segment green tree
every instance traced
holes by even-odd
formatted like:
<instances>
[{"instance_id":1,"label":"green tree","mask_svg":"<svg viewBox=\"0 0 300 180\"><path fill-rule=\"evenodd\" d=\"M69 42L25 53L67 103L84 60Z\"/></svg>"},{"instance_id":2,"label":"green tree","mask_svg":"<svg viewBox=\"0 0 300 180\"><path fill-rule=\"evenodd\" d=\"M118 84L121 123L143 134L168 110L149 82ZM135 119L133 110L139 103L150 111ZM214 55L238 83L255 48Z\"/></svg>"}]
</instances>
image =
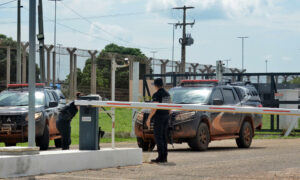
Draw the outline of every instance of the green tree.
<instances>
[{"instance_id":1,"label":"green tree","mask_svg":"<svg viewBox=\"0 0 300 180\"><path fill-rule=\"evenodd\" d=\"M97 57L96 60L97 68L97 87L108 88L110 88L111 72L111 62L110 60L106 58L106 54L109 53L117 53L121 55L131 55L142 58L146 58L146 56L142 53L140 49L134 48L125 47L116 45L117 44L110 44L106 46L105 47ZM125 68L118 68L116 72L116 88L129 88L129 68L127 67ZM77 73L77 77L81 77L78 81L79 86L89 86L91 81L91 59L88 59L86 62L82 72L78 71ZM123 62L117 62L118 64Z\"/></svg>"},{"instance_id":2,"label":"green tree","mask_svg":"<svg viewBox=\"0 0 300 180\"><path fill-rule=\"evenodd\" d=\"M11 62L10 77L11 83L15 83L16 81L16 60L17 54L16 50L17 42L3 34L0 34L0 46L4 47L3 48L0 48L0 81L2 82L6 82L6 74L7 68L6 70L7 54L7 50L5 47L10 46L11 48ZM36 79L38 83L39 81L39 74L40 72L38 67L36 64ZM27 59L27 65L28 63L28 57ZM27 67L27 73L28 71L28 65ZM27 77L28 79L28 76Z\"/></svg>"},{"instance_id":3,"label":"green tree","mask_svg":"<svg viewBox=\"0 0 300 180\"><path fill-rule=\"evenodd\" d=\"M287 82L289 84L300 84L300 78L298 77L294 79Z\"/></svg>"}]
</instances>

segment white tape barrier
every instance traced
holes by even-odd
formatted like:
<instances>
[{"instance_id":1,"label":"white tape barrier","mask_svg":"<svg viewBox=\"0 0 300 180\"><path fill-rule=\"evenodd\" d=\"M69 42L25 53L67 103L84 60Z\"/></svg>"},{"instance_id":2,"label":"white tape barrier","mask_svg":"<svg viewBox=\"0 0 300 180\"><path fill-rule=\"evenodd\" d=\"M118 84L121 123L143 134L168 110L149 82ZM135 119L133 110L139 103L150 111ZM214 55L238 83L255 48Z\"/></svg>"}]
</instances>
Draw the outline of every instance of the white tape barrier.
<instances>
[{"instance_id":1,"label":"white tape barrier","mask_svg":"<svg viewBox=\"0 0 300 180\"><path fill-rule=\"evenodd\" d=\"M75 104L81 106L106 107L125 108L134 108L155 109L174 110L195 111L218 112L241 113L265 114L267 114L300 116L300 110L296 109L271 108L257 107L247 107L225 106L206 105L192 104L176 104L158 103L154 103L132 102L109 101L97 101L81 100L77 100L76 99Z\"/></svg>"}]
</instances>

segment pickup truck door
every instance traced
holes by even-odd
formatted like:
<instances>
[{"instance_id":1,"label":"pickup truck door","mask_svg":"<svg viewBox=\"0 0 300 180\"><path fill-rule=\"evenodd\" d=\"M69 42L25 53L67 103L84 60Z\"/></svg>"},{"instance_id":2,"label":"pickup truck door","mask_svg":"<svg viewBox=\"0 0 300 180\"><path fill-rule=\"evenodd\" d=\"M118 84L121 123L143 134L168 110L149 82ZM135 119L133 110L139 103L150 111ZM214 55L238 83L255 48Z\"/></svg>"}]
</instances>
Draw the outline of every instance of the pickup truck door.
<instances>
[{"instance_id":1,"label":"pickup truck door","mask_svg":"<svg viewBox=\"0 0 300 180\"><path fill-rule=\"evenodd\" d=\"M240 114L233 113L215 112L211 112L211 122L212 130L211 134L214 135L227 135L234 134L237 129L238 129L239 125ZM210 104L213 104L213 100L216 99L223 100L223 105L236 105L236 104L238 100L232 89L233 88L217 88L213 91Z\"/></svg>"},{"instance_id":2,"label":"pickup truck door","mask_svg":"<svg viewBox=\"0 0 300 180\"><path fill-rule=\"evenodd\" d=\"M211 135L221 135L226 133L225 128L224 130L223 119L225 114L221 112L212 112L210 113L211 127ZM224 102L224 98L222 92L220 88L216 88L212 93L210 105L214 105L213 102L214 99L217 99Z\"/></svg>"},{"instance_id":3,"label":"pickup truck door","mask_svg":"<svg viewBox=\"0 0 300 180\"><path fill-rule=\"evenodd\" d=\"M239 113L225 113L225 115L223 119L222 120L222 125L224 128L226 132L226 134L236 134L239 129L240 122L241 118L241 114ZM224 97L224 105L233 106L241 106L239 99L235 91L232 87L224 87L226 88L222 88L222 93Z\"/></svg>"},{"instance_id":4,"label":"pickup truck door","mask_svg":"<svg viewBox=\"0 0 300 180\"><path fill-rule=\"evenodd\" d=\"M58 117L58 107L49 107L49 102L54 102L56 101L54 96L53 95L50 91L46 91L46 100L48 96L48 102L46 110L47 114L48 114L49 130L50 135L56 134L60 133L59 132L56 127L56 121Z\"/></svg>"}]
</instances>

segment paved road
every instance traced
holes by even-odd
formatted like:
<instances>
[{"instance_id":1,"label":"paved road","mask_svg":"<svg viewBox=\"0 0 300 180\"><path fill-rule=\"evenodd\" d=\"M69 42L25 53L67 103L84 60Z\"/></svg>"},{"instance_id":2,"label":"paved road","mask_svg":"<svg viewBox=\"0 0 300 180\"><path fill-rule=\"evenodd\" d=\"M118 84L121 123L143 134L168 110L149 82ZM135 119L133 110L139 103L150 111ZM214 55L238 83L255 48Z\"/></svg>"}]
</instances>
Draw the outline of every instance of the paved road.
<instances>
[{"instance_id":1,"label":"paved road","mask_svg":"<svg viewBox=\"0 0 300 180\"><path fill-rule=\"evenodd\" d=\"M97 170L81 171L69 173L53 174L31 177L37 179L123 179L170 179L174 180L191 179L300 179L300 139L278 139L274 140L254 140L251 149L236 149L235 140L229 140L212 142L208 151L204 152L198 152L190 151L186 144L179 145L175 145L175 150L170 147L169 158L169 162L165 164L149 164L150 160L156 157L157 152L147 152L143 154L144 163L139 166L126 167ZM135 143L119 143L117 147L136 147ZM102 144L102 147L109 147L111 144Z\"/></svg>"}]
</instances>

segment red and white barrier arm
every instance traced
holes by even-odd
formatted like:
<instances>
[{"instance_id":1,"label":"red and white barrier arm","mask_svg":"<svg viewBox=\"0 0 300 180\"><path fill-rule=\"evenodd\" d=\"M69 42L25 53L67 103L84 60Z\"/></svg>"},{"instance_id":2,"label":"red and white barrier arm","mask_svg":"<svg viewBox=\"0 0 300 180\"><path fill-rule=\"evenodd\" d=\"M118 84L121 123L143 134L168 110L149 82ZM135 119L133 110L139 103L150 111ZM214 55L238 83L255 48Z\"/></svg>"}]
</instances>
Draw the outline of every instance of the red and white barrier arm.
<instances>
[{"instance_id":1,"label":"red and white barrier arm","mask_svg":"<svg viewBox=\"0 0 300 180\"><path fill-rule=\"evenodd\" d=\"M300 116L300 110L296 109L271 108L257 107L247 107L225 106L206 105L192 104L179 104L157 103L153 103L135 102L131 102L109 101L98 101L80 100L76 100L74 105L83 106L104 107L127 108L134 108L153 109L176 110L191 111L195 111L218 112L241 113L265 114L284 115Z\"/></svg>"}]
</instances>

